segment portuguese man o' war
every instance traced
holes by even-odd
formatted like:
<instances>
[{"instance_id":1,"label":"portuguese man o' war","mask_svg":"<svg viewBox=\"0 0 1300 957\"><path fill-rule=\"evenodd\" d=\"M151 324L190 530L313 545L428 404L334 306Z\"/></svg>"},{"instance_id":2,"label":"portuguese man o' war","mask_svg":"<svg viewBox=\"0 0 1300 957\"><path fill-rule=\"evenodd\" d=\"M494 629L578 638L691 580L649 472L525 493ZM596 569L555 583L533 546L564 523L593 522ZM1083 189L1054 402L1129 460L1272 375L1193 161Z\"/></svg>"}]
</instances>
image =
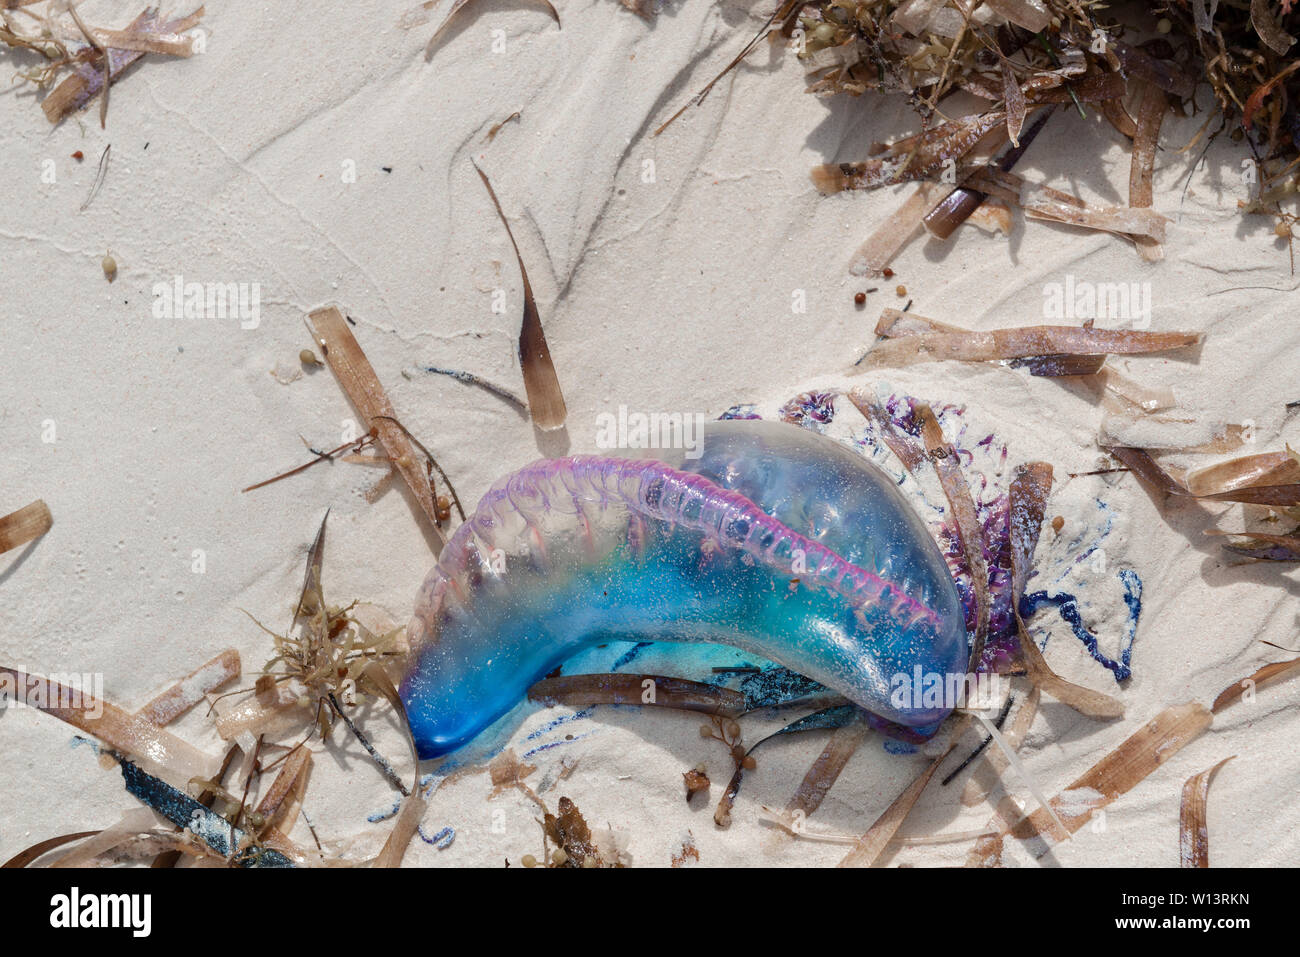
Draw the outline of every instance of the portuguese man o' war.
<instances>
[{"instance_id":1,"label":"portuguese man o' war","mask_svg":"<svg viewBox=\"0 0 1300 957\"><path fill-rule=\"evenodd\" d=\"M448 754L468 742L525 698L527 688L585 647L615 641L682 641L730 645L778 663L832 689L883 720L914 729L931 729L948 714L941 706L898 707L889 692L898 675L965 675L969 646L962 602L940 550L889 475L840 443L794 425L742 420L710 423L692 454L657 449L655 459L580 456L534 463L498 481L451 539L420 591L408 633L412 651L400 692L421 759Z\"/></svg>"}]
</instances>

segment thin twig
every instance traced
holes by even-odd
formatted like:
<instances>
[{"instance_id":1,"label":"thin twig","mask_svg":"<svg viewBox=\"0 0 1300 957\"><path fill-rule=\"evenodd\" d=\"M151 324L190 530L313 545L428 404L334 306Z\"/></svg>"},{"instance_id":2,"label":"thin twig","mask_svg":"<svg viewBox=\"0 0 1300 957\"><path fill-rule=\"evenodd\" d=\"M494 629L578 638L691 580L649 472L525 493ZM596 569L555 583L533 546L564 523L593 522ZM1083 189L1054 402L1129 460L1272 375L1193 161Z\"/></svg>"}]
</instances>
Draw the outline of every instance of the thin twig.
<instances>
[{"instance_id":1,"label":"thin twig","mask_svg":"<svg viewBox=\"0 0 1300 957\"><path fill-rule=\"evenodd\" d=\"M360 438L343 444L327 452L321 452L311 449L317 458L266 480L254 484L242 489L241 494L261 488L297 474L323 461L329 461L348 450L358 452L369 444L374 438L373 434L368 433Z\"/></svg>"},{"instance_id":2,"label":"thin twig","mask_svg":"<svg viewBox=\"0 0 1300 957\"><path fill-rule=\"evenodd\" d=\"M377 415L373 418L390 421L398 427L426 458L428 462L438 473L448 487L462 522L465 521L466 516L457 493L449 478L433 456L428 450L400 421L393 417L385 415Z\"/></svg>"},{"instance_id":3,"label":"thin twig","mask_svg":"<svg viewBox=\"0 0 1300 957\"><path fill-rule=\"evenodd\" d=\"M108 167L111 148L111 144L107 144L101 154L96 173L91 189L86 199L81 206L80 211L85 211L95 199L105 180Z\"/></svg>"},{"instance_id":4,"label":"thin twig","mask_svg":"<svg viewBox=\"0 0 1300 957\"><path fill-rule=\"evenodd\" d=\"M111 62L108 50L85 24L77 11L75 3L68 3L67 8L74 21L89 43L99 51L103 58L103 86L100 110L101 129L106 128L106 116L109 98L109 92L112 80L111 71ZM107 156L107 148L104 155Z\"/></svg>"},{"instance_id":5,"label":"thin twig","mask_svg":"<svg viewBox=\"0 0 1300 957\"><path fill-rule=\"evenodd\" d=\"M370 755L385 777L404 797L408 797L411 793L398 776L388 761L376 750L363 733L344 712L338 702L334 693L330 692L328 696L328 700L335 713L343 720L354 735Z\"/></svg>"},{"instance_id":6,"label":"thin twig","mask_svg":"<svg viewBox=\"0 0 1300 957\"><path fill-rule=\"evenodd\" d=\"M941 786L946 786L977 758L992 743L993 739L990 735L984 739L954 770L941 781ZM995 722L995 727L1001 729L1009 713L1014 701L1014 696L1009 696Z\"/></svg>"}]
</instances>

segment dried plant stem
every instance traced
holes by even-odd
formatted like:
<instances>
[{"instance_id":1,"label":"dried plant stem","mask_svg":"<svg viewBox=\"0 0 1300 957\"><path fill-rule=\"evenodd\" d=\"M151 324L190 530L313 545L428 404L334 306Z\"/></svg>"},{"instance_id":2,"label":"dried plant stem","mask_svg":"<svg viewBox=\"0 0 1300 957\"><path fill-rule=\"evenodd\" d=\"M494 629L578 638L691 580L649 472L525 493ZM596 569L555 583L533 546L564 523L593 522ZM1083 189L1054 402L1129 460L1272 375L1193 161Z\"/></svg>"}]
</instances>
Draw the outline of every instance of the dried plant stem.
<instances>
[{"instance_id":1,"label":"dried plant stem","mask_svg":"<svg viewBox=\"0 0 1300 957\"><path fill-rule=\"evenodd\" d=\"M108 49L88 27L80 17L75 0L67 4L67 9L75 23L86 39L100 54L103 60L103 87L101 95L100 114L101 129L106 128L106 120L111 84L111 62ZM107 147L103 157L107 158Z\"/></svg>"},{"instance_id":2,"label":"dried plant stem","mask_svg":"<svg viewBox=\"0 0 1300 957\"><path fill-rule=\"evenodd\" d=\"M434 494L427 473L417 465L414 450L404 430L395 425L395 411L373 368L352 333L342 312L333 306L315 310L309 315L307 323L326 360L368 428L376 430L377 440L407 485L427 519L440 550L446 540L440 528Z\"/></svg>"},{"instance_id":3,"label":"dried plant stem","mask_svg":"<svg viewBox=\"0 0 1300 957\"><path fill-rule=\"evenodd\" d=\"M1183 786L1180 808L1180 865L1186 868L1209 868L1209 840L1207 820L1208 791L1215 774L1229 761L1237 756L1233 755L1223 759L1208 769L1188 779Z\"/></svg>"},{"instance_id":4,"label":"dried plant stem","mask_svg":"<svg viewBox=\"0 0 1300 957\"><path fill-rule=\"evenodd\" d=\"M328 699L331 706L337 715L342 719L353 734L366 750L389 783L405 797L411 793L398 776L392 766L374 747L366 736L352 721L340 706L334 693L329 693Z\"/></svg>"}]
</instances>

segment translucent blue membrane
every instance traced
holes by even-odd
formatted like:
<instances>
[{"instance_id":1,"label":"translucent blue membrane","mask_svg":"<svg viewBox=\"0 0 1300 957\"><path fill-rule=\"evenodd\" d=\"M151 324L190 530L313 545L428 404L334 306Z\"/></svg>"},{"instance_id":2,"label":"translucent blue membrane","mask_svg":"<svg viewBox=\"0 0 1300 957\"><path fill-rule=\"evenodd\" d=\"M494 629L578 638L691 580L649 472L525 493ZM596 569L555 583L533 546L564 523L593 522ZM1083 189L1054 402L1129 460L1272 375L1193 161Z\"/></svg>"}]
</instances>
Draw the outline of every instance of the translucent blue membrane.
<instances>
[{"instance_id":1,"label":"translucent blue membrane","mask_svg":"<svg viewBox=\"0 0 1300 957\"><path fill-rule=\"evenodd\" d=\"M945 709L895 706L889 693L894 676L963 674L969 650L960 600L938 548L887 475L839 443L798 427L759 421L710 422L699 449L658 452L655 460L581 456L535 463L497 482L453 537L420 592L409 632L413 651L401 691L421 758L435 757L458 749L516 705L529 686L586 647L611 641L702 642L730 645L807 675L884 719L912 727L932 726L946 714Z\"/></svg>"}]
</instances>

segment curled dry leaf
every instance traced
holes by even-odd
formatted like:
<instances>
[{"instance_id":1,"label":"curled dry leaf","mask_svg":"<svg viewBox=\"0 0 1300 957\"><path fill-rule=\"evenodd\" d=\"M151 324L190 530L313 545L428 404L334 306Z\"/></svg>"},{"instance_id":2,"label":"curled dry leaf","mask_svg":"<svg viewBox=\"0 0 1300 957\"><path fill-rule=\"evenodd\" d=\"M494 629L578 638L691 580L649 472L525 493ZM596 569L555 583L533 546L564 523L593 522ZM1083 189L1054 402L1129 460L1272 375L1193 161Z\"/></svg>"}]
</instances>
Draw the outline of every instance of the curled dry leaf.
<instances>
[{"instance_id":1,"label":"curled dry leaf","mask_svg":"<svg viewBox=\"0 0 1300 957\"><path fill-rule=\"evenodd\" d=\"M1201 340L1201 334L1178 332L1147 332L1062 326L1032 326L986 331L923 331L923 322L942 330L942 325L915 315L888 308L883 311L876 329L877 334L891 337L875 346L858 366L857 371L886 367L898 367L931 361L988 361L1068 356L1096 356L1106 354L1138 355L1170 351L1197 345Z\"/></svg>"},{"instance_id":2,"label":"curled dry leaf","mask_svg":"<svg viewBox=\"0 0 1300 957\"><path fill-rule=\"evenodd\" d=\"M890 450L911 473L925 461L926 456L923 448L898 428L884 409L880 406L872 392L866 388L859 386L849 391L849 399L873 425L883 441Z\"/></svg>"},{"instance_id":3,"label":"curled dry leaf","mask_svg":"<svg viewBox=\"0 0 1300 957\"><path fill-rule=\"evenodd\" d=\"M1090 717L1105 719L1120 717L1124 712L1123 704L1117 698L1070 682L1053 672L1019 614L1019 600L1023 592L1038 539L1052 482L1052 468L1046 463L1032 463L1018 469L1009 490L1010 534L1012 565L1012 589L1011 604L1016 620L1022 653L1029 679L1044 693Z\"/></svg>"},{"instance_id":4,"label":"curled dry leaf","mask_svg":"<svg viewBox=\"0 0 1300 957\"><path fill-rule=\"evenodd\" d=\"M106 54L99 53L100 66L89 62L79 63L67 77L55 87L41 103L42 109L51 124L57 124L69 115L82 109L96 96L107 91L109 85L116 82L126 70L149 52L186 55L175 52L186 47L186 38L179 36L198 25L206 10L200 7L187 16L164 21L154 8L146 9L123 31L103 31L117 40L130 43L131 48L115 47L112 42L102 43L96 32L87 31L87 41L98 49L106 49ZM153 50L140 49L153 45Z\"/></svg>"},{"instance_id":5,"label":"curled dry leaf","mask_svg":"<svg viewBox=\"0 0 1300 957\"><path fill-rule=\"evenodd\" d=\"M877 861L891 841L941 764L951 750L951 745L949 750L932 762L891 804L839 863L838 867L870 867Z\"/></svg>"},{"instance_id":6,"label":"curled dry leaf","mask_svg":"<svg viewBox=\"0 0 1300 957\"><path fill-rule=\"evenodd\" d=\"M1032 33L1038 33L1046 29L1050 24L1051 20L1049 12L1040 0L986 0L986 5L1006 19Z\"/></svg>"},{"instance_id":7,"label":"curled dry leaf","mask_svg":"<svg viewBox=\"0 0 1300 957\"><path fill-rule=\"evenodd\" d=\"M1251 130L1255 116L1263 106L1264 100L1288 77L1300 69L1300 60L1295 60L1266 82L1260 85L1248 98L1242 110L1243 118L1243 125L1246 130Z\"/></svg>"},{"instance_id":8,"label":"curled dry leaf","mask_svg":"<svg viewBox=\"0 0 1300 957\"><path fill-rule=\"evenodd\" d=\"M1162 502L1170 496L1182 496L1187 494L1186 489L1158 465L1147 451L1135 447L1113 446L1106 446L1105 450L1125 466Z\"/></svg>"},{"instance_id":9,"label":"curled dry leaf","mask_svg":"<svg viewBox=\"0 0 1300 957\"><path fill-rule=\"evenodd\" d=\"M26 506L0 518L0 554L26 544L46 534L52 526L52 518L49 508L43 500L39 499Z\"/></svg>"},{"instance_id":10,"label":"curled dry leaf","mask_svg":"<svg viewBox=\"0 0 1300 957\"><path fill-rule=\"evenodd\" d=\"M126 29L122 30L93 30L92 32L101 45L107 48L144 53L153 53L181 58L191 57L194 53L194 38L177 32L161 31L140 31Z\"/></svg>"},{"instance_id":11,"label":"curled dry leaf","mask_svg":"<svg viewBox=\"0 0 1300 957\"><path fill-rule=\"evenodd\" d=\"M1300 484L1293 483L1284 485L1265 485L1244 487L1224 492L1200 496L1203 500L1242 503L1279 507L1295 506L1300 505Z\"/></svg>"},{"instance_id":12,"label":"curled dry leaf","mask_svg":"<svg viewBox=\"0 0 1300 957\"><path fill-rule=\"evenodd\" d=\"M1009 236L1015 227L1010 208L1007 204L1000 200L992 198L987 198L966 217L966 221L979 228L992 233L1000 233L1005 236Z\"/></svg>"},{"instance_id":13,"label":"curled dry leaf","mask_svg":"<svg viewBox=\"0 0 1300 957\"><path fill-rule=\"evenodd\" d=\"M1300 461L1294 452L1287 450L1242 456L1189 472L1185 480L1187 491L1196 496L1214 495L1254 486L1270 486L1300 483Z\"/></svg>"},{"instance_id":14,"label":"curled dry leaf","mask_svg":"<svg viewBox=\"0 0 1300 957\"><path fill-rule=\"evenodd\" d=\"M23 850L6 861L0 868L8 869L17 868L25 868L49 852L70 843L102 833L97 830L89 830L62 835L40 841Z\"/></svg>"},{"instance_id":15,"label":"curled dry leaf","mask_svg":"<svg viewBox=\"0 0 1300 957\"><path fill-rule=\"evenodd\" d=\"M928 404L918 404L915 410L928 457L938 477L957 527L961 546L970 572L976 603L976 629L970 658L971 668L978 668L989 629L990 605L988 586L988 571L984 556L984 539L973 497L960 465L955 448L947 441L937 420Z\"/></svg>"},{"instance_id":16,"label":"curled dry leaf","mask_svg":"<svg viewBox=\"0 0 1300 957\"><path fill-rule=\"evenodd\" d=\"M304 791L312 763L312 754L305 745L298 745L283 761L275 779L257 805L256 812L263 822L262 830L272 826L280 816L280 812L291 803L291 798L294 793Z\"/></svg>"},{"instance_id":17,"label":"curled dry leaf","mask_svg":"<svg viewBox=\"0 0 1300 957\"><path fill-rule=\"evenodd\" d=\"M394 409L377 375L350 329L343 313L335 306L315 310L308 315L307 324L325 359L362 419L367 431L374 430L379 444L407 485L429 522L429 527L440 547L445 543L445 537L440 529L435 498L428 474L419 464L420 458L408 435L397 423Z\"/></svg>"},{"instance_id":18,"label":"curled dry leaf","mask_svg":"<svg viewBox=\"0 0 1300 957\"><path fill-rule=\"evenodd\" d=\"M499 201L486 174L475 166L510 240L516 256L524 292L524 309L518 345L519 356L530 412L537 427L544 431L553 431L563 427L567 416L567 409L543 329L533 293L519 249Z\"/></svg>"},{"instance_id":19,"label":"curled dry leaf","mask_svg":"<svg viewBox=\"0 0 1300 957\"><path fill-rule=\"evenodd\" d=\"M82 690L7 667L0 667L0 690L9 698L39 709L98 739L116 750L130 755L148 772L182 788L193 778L208 778L219 764L219 760L202 752L188 743L153 724L144 717L127 712Z\"/></svg>"},{"instance_id":20,"label":"curled dry leaf","mask_svg":"<svg viewBox=\"0 0 1300 957\"><path fill-rule=\"evenodd\" d=\"M1196 494L1161 467L1146 449L1123 446L1106 446L1106 451L1119 460L1162 502L1171 497L1194 497L1203 501L1244 503L1280 507L1300 505L1300 482L1292 481L1295 474L1292 466L1283 461L1277 453L1260 456L1249 456L1213 467L1216 471L1209 476L1198 475L1198 486L1206 491ZM1219 480L1229 487L1222 491L1210 491ZM1281 479L1286 480L1285 484L1254 484L1258 482L1276 482Z\"/></svg>"},{"instance_id":21,"label":"curled dry leaf","mask_svg":"<svg viewBox=\"0 0 1300 957\"><path fill-rule=\"evenodd\" d=\"M1049 803L1071 833L1077 832L1092 816L1095 811L1108 805L1135 786L1208 728L1213 720L1210 711L1198 703L1190 702L1164 710L1077 779ZM1047 837L1051 830L1052 819L1045 809L1040 809L1011 828L1008 833L1018 838ZM1045 844L1037 856L1049 850Z\"/></svg>"},{"instance_id":22,"label":"curled dry leaf","mask_svg":"<svg viewBox=\"0 0 1300 957\"><path fill-rule=\"evenodd\" d=\"M1300 671L1300 657L1286 661L1267 664L1245 678L1228 686L1216 698L1211 707L1212 713L1217 714L1240 701L1253 700L1255 691L1259 685L1282 678L1292 676Z\"/></svg>"},{"instance_id":23,"label":"curled dry leaf","mask_svg":"<svg viewBox=\"0 0 1300 957\"><path fill-rule=\"evenodd\" d=\"M1207 804L1209 787L1216 772L1236 756L1234 755L1223 759L1210 768L1188 779L1183 786L1180 808L1180 866L1187 868L1209 868L1209 840L1207 822Z\"/></svg>"},{"instance_id":24,"label":"curled dry leaf","mask_svg":"<svg viewBox=\"0 0 1300 957\"><path fill-rule=\"evenodd\" d=\"M1151 83L1143 87L1139 106L1130 169L1129 198L1130 207L1147 209L1153 205L1153 179L1155 158L1161 125L1167 109L1166 94ZM1146 236L1134 238L1140 254L1145 261L1157 261L1163 258L1163 252L1157 239Z\"/></svg>"},{"instance_id":25,"label":"curled dry leaf","mask_svg":"<svg viewBox=\"0 0 1300 957\"><path fill-rule=\"evenodd\" d=\"M808 771L785 808L785 819L792 821L805 819L816 811L854 753L858 750L868 731L868 725L858 717L835 730L825 747Z\"/></svg>"},{"instance_id":26,"label":"curled dry leaf","mask_svg":"<svg viewBox=\"0 0 1300 957\"><path fill-rule=\"evenodd\" d=\"M125 812L119 821L49 862L50 868L73 868L90 866L96 858L113 850L129 840L151 832L156 824L156 818L152 812L143 808L134 808Z\"/></svg>"},{"instance_id":27,"label":"curled dry leaf","mask_svg":"<svg viewBox=\"0 0 1300 957\"><path fill-rule=\"evenodd\" d=\"M973 224L989 230L995 229L1009 236L1013 227L1010 205L1001 199L995 199L964 183L937 204L925 216L923 223L929 234L939 239L948 239L958 226L969 219ZM1031 125L1018 136L1018 144L1010 147L997 159L996 166L1003 171L1010 171L1019 161L1042 129L1054 111L1055 106L1049 106L1042 110Z\"/></svg>"},{"instance_id":28,"label":"curled dry leaf","mask_svg":"<svg viewBox=\"0 0 1300 957\"><path fill-rule=\"evenodd\" d=\"M927 211L922 220L922 224L930 235L938 239L948 239L960 224L969 220L979 211L988 200L986 194L964 187L958 187L947 194ZM1006 214L1006 228L1004 232L1009 234L1011 227L1009 206L998 200ZM922 183L922 188L930 184Z\"/></svg>"},{"instance_id":29,"label":"curled dry leaf","mask_svg":"<svg viewBox=\"0 0 1300 957\"><path fill-rule=\"evenodd\" d=\"M1108 41L1108 48L1113 51L1123 74L1145 82L1180 99L1188 98L1194 93L1197 78L1171 61L1156 58L1142 48L1131 45L1113 36Z\"/></svg>"},{"instance_id":30,"label":"curled dry leaf","mask_svg":"<svg viewBox=\"0 0 1300 957\"><path fill-rule=\"evenodd\" d=\"M1163 243L1168 219L1152 210L1131 207L1096 207L1043 186L1025 182L1018 197L1019 203L1029 217L1141 238L1148 238L1157 243Z\"/></svg>"},{"instance_id":31,"label":"curled dry leaf","mask_svg":"<svg viewBox=\"0 0 1300 957\"><path fill-rule=\"evenodd\" d=\"M811 175L814 186L825 195L851 189L872 189L918 179L926 179L941 172L950 161L954 162L964 156L988 133L1006 121L1006 111L994 110L987 113L948 122L920 134L902 139L890 145L880 156L854 163L826 164L812 168Z\"/></svg>"},{"instance_id":32,"label":"curled dry leaf","mask_svg":"<svg viewBox=\"0 0 1300 957\"><path fill-rule=\"evenodd\" d=\"M933 182L922 182L902 205L883 222L854 253L849 266L849 272L856 276L879 276L897 253L910 239L921 225L924 218L949 188Z\"/></svg>"},{"instance_id":33,"label":"curled dry leaf","mask_svg":"<svg viewBox=\"0 0 1300 957\"><path fill-rule=\"evenodd\" d=\"M929 318L913 312L906 312L887 306L882 312L874 331L879 337L892 338L933 333L970 333L968 329Z\"/></svg>"},{"instance_id":34,"label":"curled dry leaf","mask_svg":"<svg viewBox=\"0 0 1300 957\"><path fill-rule=\"evenodd\" d=\"M1098 207L1070 194L1025 179L1015 174L992 167L985 167L974 170L967 181L968 186L999 198L1012 205L1021 207L1030 218L1048 220L1122 235L1132 239L1143 235L1163 243L1168 219L1152 210L1129 207Z\"/></svg>"},{"instance_id":35,"label":"curled dry leaf","mask_svg":"<svg viewBox=\"0 0 1300 957\"><path fill-rule=\"evenodd\" d=\"M1003 81L1003 99L1006 111L1006 121L1008 137L1013 146L1020 146L1019 137L1025 121L1027 108L1025 95L1009 61L1004 57L1001 61L1001 69Z\"/></svg>"},{"instance_id":36,"label":"curled dry leaf","mask_svg":"<svg viewBox=\"0 0 1300 957\"><path fill-rule=\"evenodd\" d=\"M1017 604L1024 591L1041 531L1048 498L1053 484L1054 470L1048 462L1031 462L1017 467L1009 490L1009 533L1012 561L1012 580L1011 589L1012 603Z\"/></svg>"},{"instance_id":37,"label":"curled dry leaf","mask_svg":"<svg viewBox=\"0 0 1300 957\"><path fill-rule=\"evenodd\" d=\"M216 728L219 735L224 741L233 741L245 732L252 734L274 733L301 724L302 720L311 714L299 693L264 676L258 683L253 695L245 699L217 717Z\"/></svg>"},{"instance_id":38,"label":"curled dry leaf","mask_svg":"<svg viewBox=\"0 0 1300 957\"><path fill-rule=\"evenodd\" d=\"M1250 16L1251 22L1259 36L1269 48L1278 54L1286 54L1296 40L1284 31L1273 14L1269 0L1250 0ZM1290 3L1286 3L1283 8L1288 8Z\"/></svg>"},{"instance_id":39,"label":"curled dry leaf","mask_svg":"<svg viewBox=\"0 0 1300 957\"><path fill-rule=\"evenodd\" d=\"M1107 359L1106 355L1081 354L1077 355L1061 354L1009 360L1009 367L1014 368L1023 368L1032 376L1053 378L1075 376L1091 376L1101 371Z\"/></svg>"},{"instance_id":40,"label":"curled dry leaf","mask_svg":"<svg viewBox=\"0 0 1300 957\"><path fill-rule=\"evenodd\" d=\"M238 679L241 672L240 658L237 650L229 648L157 696L137 712L140 717L160 727L165 726L204 699L206 695Z\"/></svg>"},{"instance_id":41,"label":"curled dry leaf","mask_svg":"<svg viewBox=\"0 0 1300 957\"><path fill-rule=\"evenodd\" d=\"M415 835L427 809L427 800L417 783L401 801L400 808L388 837L373 863L374 868L395 868L400 867L407 848Z\"/></svg>"},{"instance_id":42,"label":"curled dry leaf","mask_svg":"<svg viewBox=\"0 0 1300 957\"><path fill-rule=\"evenodd\" d=\"M1224 544L1225 550L1249 559L1260 561L1292 562L1300 561L1300 534L1281 535L1258 533L1234 533L1215 530L1208 530L1207 534L1225 536L1235 539Z\"/></svg>"},{"instance_id":43,"label":"curled dry leaf","mask_svg":"<svg viewBox=\"0 0 1300 957\"><path fill-rule=\"evenodd\" d=\"M447 16L431 37L426 47L426 56L431 57L439 43L460 12L469 4L472 0L455 0ZM426 3L404 15L400 25L408 29L428 21L427 13L436 4ZM559 14L549 0L530 0L535 4L544 7L558 26L561 26Z\"/></svg>"},{"instance_id":44,"label":"curled dry leaf","mask_svg":"<svg viewBox=\"0 0 1300 957\"><path fill-rule=\"evenodd\" d=\"M1100 370L1088 381L1106 391L1108 401L1112 396L1116 400L1113 407L1126 411L1134 411L1147 414L1175 407L1176 399L1172 389L1165 387L1150 387L1131 380L1109 367Z\"/></svg>"},{"instance_id":45,"label":"curled dry leaf","mask_svg":"<svg viewBox=\"0 0 1300 957\"><path fill-rule=\"evenodd\" d=\"M1099 104L1099 109L1108 122L1120 133L1131 140L1137 136L1137 125L1122 102L1115 100L1102 100Z\"/></svg>"}]
</instances>

